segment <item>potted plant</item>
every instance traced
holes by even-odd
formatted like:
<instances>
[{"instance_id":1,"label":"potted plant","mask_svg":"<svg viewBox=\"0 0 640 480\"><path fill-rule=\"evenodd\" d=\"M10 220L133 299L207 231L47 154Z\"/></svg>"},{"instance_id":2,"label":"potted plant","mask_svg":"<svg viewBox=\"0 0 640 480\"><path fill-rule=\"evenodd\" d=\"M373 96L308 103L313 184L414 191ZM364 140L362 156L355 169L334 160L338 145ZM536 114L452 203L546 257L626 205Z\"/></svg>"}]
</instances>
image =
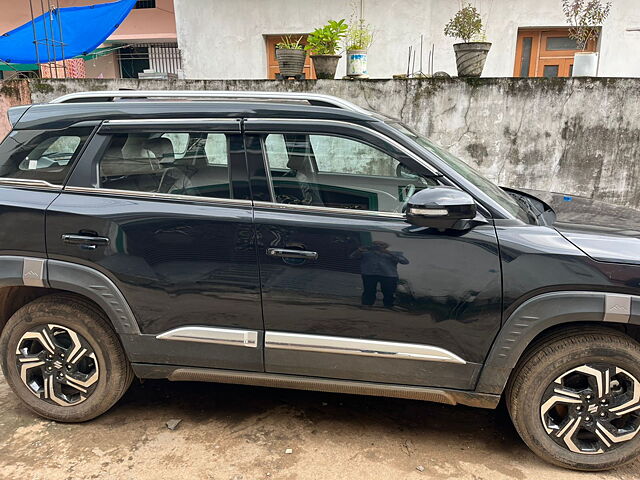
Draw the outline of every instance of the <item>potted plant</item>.
<instances>
[{"instance_id":1,"label":"potted plant","mask_svg":"<svg viewBox=\"0 0 640 480\"><path fill-rule=\"evenodd\" d=\"M598 68L598 52L586 52L587 47L596 43L600 34L600 27L609 15L612 2L603 3L599 0L562 0L562 8L568 22L571 26L569 33L569 37L575 40L578 48L582 51L574 54L573 76L596 76Z\"/></svg>"},{"instance_id":2,"label":"potted plant","mask_svg":"<svg viewBox=\"0 0 640 480\"><path fill-rule=\"evenodd\" d=\"M276 50L275 55L279 65L280 75L285 78L292 77L300 78L303 73L306 56L306 53L301 42L303 37L299 37L296 41L292 40L291 36L285 36L287 37L282 37L280 42L276 44Z\"/></svg>"},{"instance_id":3,"label":"potted plant","mask_svg":"<svg viewBox=\"0 0 640 480\"><path fill-rule=\"evenodd\" d=\"M347 63L347 76L352 77L366 77L368 73L367 68L368 49L373 41L373 32L370 25L365 22L363 18L352 22L346 31L345 44Z\"/></svg>"},{"instance_id":4,"label":"potted plant","mask_svg":"<svg viewBox=\"0 0 640 480\"><path fill-rule=\"evenodd\" d=\"M317 29L308 35L306 49L310 51L316 73L317 78L322 79L333 79L337 68L337 64L342 55L338 54L340 43L345 36L348 27L344 19L338 21L330 20L327 25Z\"/></svg>"},{"instance_id":5,"label":"potted plant","mask_svg":"<svg viewBox=\"0 0 640 480\"><path fill-rule=\"evenodd\" d=\"M445 27L444 32L445 36L462 39L462 43L454 44L458 74L461 77L479 77L482 73L484 66L491 44L485 41L482 19L477 9L472 4L467 4L458 11Z\"/></svg>"}]
</instances>

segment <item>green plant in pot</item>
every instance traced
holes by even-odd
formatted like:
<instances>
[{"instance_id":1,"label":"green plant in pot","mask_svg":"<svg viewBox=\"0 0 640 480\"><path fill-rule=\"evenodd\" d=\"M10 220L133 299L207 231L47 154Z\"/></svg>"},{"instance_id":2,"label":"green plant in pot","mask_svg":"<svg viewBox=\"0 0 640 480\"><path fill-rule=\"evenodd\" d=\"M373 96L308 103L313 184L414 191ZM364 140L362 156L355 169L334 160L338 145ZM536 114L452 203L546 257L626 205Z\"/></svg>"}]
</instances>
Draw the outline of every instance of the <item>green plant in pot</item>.
<instances>
[{"instance_id":1,"label":"green plant in pot","mask_svg":"<svg viewBox=\"0 0 640 480\"><path fill-rule=\"evenodd\" d=\"M308 35L306 49L311 52L311 57L314 63L317 78L322 79L334 79L338 62L341 57L339 50L342 39L345 37L348 26L343 18L338 21L330 20L327 25L317 29Z\"/></svg>"},{"instance_id":2,"label":"green plant in pot","mask_svg":"<svg viewBox=\"0 0 640 480\"><path fill-rule=\"evenodd\" d=\"M351 22L346 32L345 41L344 40L347 58L347 76L352 77L365 77L369 74L367 70L368 50L373 41L373 31L370 25L366 23L362 18L355 21Z\"/></svg>"},{"instance_id":3,"label":"green plant in pot","mask_svg":"<svg viewBox=\"0 0 640 480\"><path fill-rule=\"evenodd\" d=\"M306 56L306 52L302 43L302 36L295 40L290 37L292 36L284 36L276 46L276 50L275 55L278 62L280 73L284 78L293 77L300 77L303 73Z\"/></svg>"},{"instance_id":4,"label":"green plant in pot","mask_svg":"<svg viewBox=\"0 0 640 480\"><path fill-rule=\"evenodd\" d=\"M491 44L485 41L483 24L482 19L476 7L470 4L466 4L455 15L445 27L444 32L445 36L462 39L462 43L454 44L458 74L461 77L479 77L482 73L484 66Z\"/></svg>"},{"instance_id":5,"label":"green plant in pot","mask_svg":"<svg viewBox=\"0 0 640 480\"><path fill-rule=\"evenodd\" d=\"M568 23L571 27L569 31L569 37L575 41L577 48L582 51L574 53L573 76L597 76L598 66L598 53L594 51L600 34L600 28L609 15L612 5L611 1L604 3L600 0L562 0L562 8Z\"/></svg>"}]
</instances>

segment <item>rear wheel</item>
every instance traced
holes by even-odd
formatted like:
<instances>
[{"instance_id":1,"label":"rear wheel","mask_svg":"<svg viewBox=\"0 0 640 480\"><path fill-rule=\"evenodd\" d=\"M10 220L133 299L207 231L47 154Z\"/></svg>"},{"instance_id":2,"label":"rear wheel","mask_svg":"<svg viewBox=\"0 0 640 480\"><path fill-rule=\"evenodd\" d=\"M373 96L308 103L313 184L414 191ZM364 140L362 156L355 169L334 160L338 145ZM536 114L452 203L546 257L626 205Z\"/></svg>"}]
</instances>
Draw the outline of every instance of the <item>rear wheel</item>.
<instances>
[{"instance_id":1,"label":"rear wheel","mask_svg":"<svg viewBox=\"0 0 640 480\"><path fill-rule=\"evenodd\" d=\"M616 330L584 329L570 331L551 338L536 347L521 362L507 390L507 402L515 427L527 445L537 454L551 463L578 470L604 470L632 461L640 452L640 344Z\"/></svg>"},{"instance_id":2,"label":"rear wheel","mask_svg":"<svg viewBox=\"0 0 640 480\"><path fill-rule=\"evenodd\" d=\"M125 392L134 377L118 338L102 312L92 304L69 295L57 294L39 298L21 308L10 318L0 338L0 349L4 376L16 395L32 410L44 417L63 422L78 422L92 419L108 410Z\"/></svg>"}]
</instances>

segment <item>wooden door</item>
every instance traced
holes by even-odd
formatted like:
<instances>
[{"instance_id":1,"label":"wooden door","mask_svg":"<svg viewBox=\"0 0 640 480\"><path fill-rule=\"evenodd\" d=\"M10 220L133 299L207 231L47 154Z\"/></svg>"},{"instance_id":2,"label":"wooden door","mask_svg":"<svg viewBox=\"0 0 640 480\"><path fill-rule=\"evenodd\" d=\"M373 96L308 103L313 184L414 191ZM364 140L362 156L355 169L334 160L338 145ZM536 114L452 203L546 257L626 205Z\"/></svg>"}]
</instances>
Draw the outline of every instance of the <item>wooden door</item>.
<instances>
[{"instance_id":1,"label":"wooden door","mask_svg":"<svg viewBox=\"0 0 640 480\"><path fill-rule=\"evenodd\" d=\"M282 35L265 36L267 52L267 79L275 79L278 72L279 74L279 66L275 54L276 48L276 44L282 41ZM316 77L315 71L310 57L307 55L303 72L304 72L306 79L315 79ZM293 34L290 36L296 39L302 36L303 38L301 43L306 45L306 39L307 35Z\"/></svg>"},{"instance_id":2,"label":"wooden door","mask_svg":"<svg viewBox=\"0 0 640 480\"><path fill-rule=\"evenodd\" d=\"M580 51L575 41L569 38L569 29L564 28L556 29L521 29L518 34L515 65L514 70L514 76L519 77L569 77L572 73L574 58L574 54ZM585 51L590 52L597 51L596 41L590 41Z\"/></svg>"}]
</instances>

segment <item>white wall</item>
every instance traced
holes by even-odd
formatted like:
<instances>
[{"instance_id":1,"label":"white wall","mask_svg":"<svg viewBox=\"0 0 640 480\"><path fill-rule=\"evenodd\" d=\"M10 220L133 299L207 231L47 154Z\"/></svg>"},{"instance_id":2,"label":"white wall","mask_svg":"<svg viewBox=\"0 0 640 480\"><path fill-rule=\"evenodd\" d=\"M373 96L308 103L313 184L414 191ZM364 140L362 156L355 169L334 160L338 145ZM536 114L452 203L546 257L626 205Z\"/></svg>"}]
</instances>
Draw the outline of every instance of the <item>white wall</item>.
<instances>
[{"instance_id":1,"label":"white wall","mask_svg":"<svg viewBox=\"0 0 640 480\"><path fill-rule=\"evenodd\" d=\"M186 78L247 79L266 78L267 62L264 35L310 32L330 19L349 18L352 10L350 0L323 0L319 2L307 0L175 0L177 29ZM365 19L375 27L375 39L369 53L369 71L372 78L389 78L394 74L406 72L409 45L419 47L420 35L424 36L423 70L427 70L428 53L431 43L435 44L434 69L455 73L455 60L452 48L453 40L443 36L443 27L459 7L458 0L365 0ZM560 27L566 25L559 0L470 0L479 8L485 19L488 40L493 42L483 76L513 76L517 32L519 27ZM640 0L615 0L612 12L602 30L600 76L640 77L640 31L628 32L629 28L640 27ZM338 78L346 71L342 60L338 70Z\"/></svg>"}]
</instances>

